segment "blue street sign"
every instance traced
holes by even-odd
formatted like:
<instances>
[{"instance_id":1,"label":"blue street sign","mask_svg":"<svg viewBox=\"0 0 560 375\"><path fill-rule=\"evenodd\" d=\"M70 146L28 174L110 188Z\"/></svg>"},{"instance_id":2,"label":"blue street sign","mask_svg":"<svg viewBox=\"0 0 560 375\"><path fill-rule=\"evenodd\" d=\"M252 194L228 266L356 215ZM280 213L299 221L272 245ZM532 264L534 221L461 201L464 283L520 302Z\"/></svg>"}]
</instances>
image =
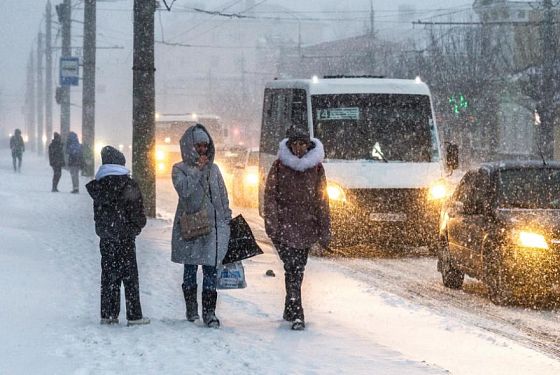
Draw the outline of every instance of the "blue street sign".
<instances>
[{"instance_id":1,"label":"blue street sign","mask_svg":"<svg viewBox=\"0 0 560 375\"><path fill-rule=\"evenodd\" d=\"M61 57L59 65L60 69L60 86L79 86L79 57Z\"/></svg>"}]
</instances>

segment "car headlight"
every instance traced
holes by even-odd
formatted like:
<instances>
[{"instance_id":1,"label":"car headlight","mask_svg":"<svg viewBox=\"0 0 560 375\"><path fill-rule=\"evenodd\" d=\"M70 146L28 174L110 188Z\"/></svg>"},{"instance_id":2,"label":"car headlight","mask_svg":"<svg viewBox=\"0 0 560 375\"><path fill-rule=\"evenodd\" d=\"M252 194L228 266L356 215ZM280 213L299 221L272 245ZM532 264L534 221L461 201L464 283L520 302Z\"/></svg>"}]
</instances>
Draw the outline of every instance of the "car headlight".
<instances>
[{"instance_id":1,"label":"car headlight","mask_svg":"<svg viewBox=\"0 0 560 375\"><path fill-rule=\"evenodd\" d=\"M327 185L327 191L329 198L331 201L340 202L345 202L346 200L346 195L342 187L337 184L333 182L328 182Z\"/></svg>"},{"instance_id":2,"label":"car headlight","mask_svg":"<svg viewBox=\"0 0 560 375\"><path fill-rule=\"evenodd\" d=\"M156 161L164 161L166 158L166 153L164 151L160 150L156 150Z\"/></svg>"},{"instance_id":3,"label":"car headlight","mask_svg":"<svg viewBox=\"0 0 560 375\"><path fill-rule=\"evenodd\" d=\"M250 186L254 186L258 185L259 180L259 176L258 173L252 172L251 173L247 173L245 176L245 184L249 185Z\"/></svg>"},{"instance_id":4,"label":"car headlight","mask_svg":"<svg viewBox=\"0 0 560 375\"><path fill-rule=\"evenodd\" d=\"M428 196L428 200L433 201L437 201L445 199L450 196L450 190L446 184L442 181L437 181L437 182L433 184L429 187Z\"/></svg>"},{"instance_id":5,"label":"car headlight","mask_svg":"<svg viewBox=\"0 0 560 375\"><path fill-rule=\"evenodd\" d=\"M529 231L518 231L515 236L516 238L516 242L517 246L521 247L528 248L549 249L549 246L544 236L541 234Z\"/></svg>"},{"instance_id":6,"label":"car headlight","mask_svg":"<svg viewBox=\"0 0 560 375\"><path fill-rule=\"evenodd\" d=\"M165 163L158 163L158 171L162 172L165 171L166 167Z\"/></svg>"}]
</instances>

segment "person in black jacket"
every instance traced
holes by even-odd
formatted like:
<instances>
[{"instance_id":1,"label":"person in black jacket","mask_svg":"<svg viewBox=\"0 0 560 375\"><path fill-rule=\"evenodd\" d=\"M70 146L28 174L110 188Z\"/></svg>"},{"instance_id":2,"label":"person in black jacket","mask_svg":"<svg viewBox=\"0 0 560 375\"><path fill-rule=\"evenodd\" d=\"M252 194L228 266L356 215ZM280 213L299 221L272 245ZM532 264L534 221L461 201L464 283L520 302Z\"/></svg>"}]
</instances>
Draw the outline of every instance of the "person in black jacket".
<instances>
[{"instance_id":1,"label":"person in black jacket","mask_svg":"<svg viewBox=\"0 0 560 375\"><path fill-rule=\"evenodd\" d=\"M52 188L52 192L58 192L58 184L61 177L61 172L62 168L65 164L64 155L63 145L61 137L59 133L54 132L53 139L48 148L49 154L49 163L53 170Z\"/></svg>"},{"instance_id":2,"label":"person in black jacket","mask_svg":"<svg viewBox=\"0 0 560 375\"><path fill-rule=\"evenodd\" d=\"M96 233L100 238L101 264L101 324L117 324L120 310L120 284L124 284L128 325L147 324L151 321L143 316L140 301L138 272L135 249L135 238L146 224L142 195L138 185L129 175L130 171L125 166L125 157L121 152L110 146L105 146L101 152L102 164L96 174L95 179L89 182L86 186L88 192L93 199L94 216Z\"/></svg>"},{"instance_id":3,"label":"person in black jacket","mask_svg":"<svg viewBox=\"0 0 560 375\"><path fill-rule=\"evenodd\" d=\"M25 146L23 138L21 135L21 129L15 129L15 133L10 139L10 147L12 155L13 164L14 172L21 172L22 158L23 153L25 150Z\"/></svg>"}]
</instances>

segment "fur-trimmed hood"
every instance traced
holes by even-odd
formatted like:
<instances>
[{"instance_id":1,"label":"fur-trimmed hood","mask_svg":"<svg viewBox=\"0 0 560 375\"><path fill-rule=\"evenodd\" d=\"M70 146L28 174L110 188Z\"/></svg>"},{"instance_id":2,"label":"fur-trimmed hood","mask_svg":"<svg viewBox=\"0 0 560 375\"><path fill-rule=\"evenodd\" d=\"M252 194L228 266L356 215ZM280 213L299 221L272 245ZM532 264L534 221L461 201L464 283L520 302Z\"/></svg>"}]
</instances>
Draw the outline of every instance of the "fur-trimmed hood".
<instances>
[{"instance_id":1,"label":"fur-trimmed hood","mask_svg":"<svg viewBox=\"0 0 560 375\"><path fill-rule=\"evenodd\" d=\"M301 172L317 166L318 164L323 162L325 157L323 144L316 138L311 138L311 149L301 158L299 158L291 152L287 145L288 139L287 137L286 139L282 140L279 145L278 158L282 164L294 170Z\"/></svg>"}]
</instances>

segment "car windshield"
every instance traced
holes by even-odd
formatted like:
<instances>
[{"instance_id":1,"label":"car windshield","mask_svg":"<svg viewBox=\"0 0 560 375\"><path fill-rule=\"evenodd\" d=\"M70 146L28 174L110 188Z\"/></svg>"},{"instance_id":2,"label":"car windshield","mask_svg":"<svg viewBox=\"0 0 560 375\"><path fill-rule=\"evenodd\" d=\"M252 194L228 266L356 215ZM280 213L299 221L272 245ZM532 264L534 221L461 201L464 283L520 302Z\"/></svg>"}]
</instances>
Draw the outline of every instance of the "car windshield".
<instances>
[{"instance_id":1,"label":"car windshield","mask_svg":"<svg viewBox=\"0 0 560 375\"><path fill-rule=\"evenodd\" d=\"M215 160L222 165L222 167L230 169L235 167L235 166L244 162L244 159L247 152L246 148L238 147L233 147L229 148L217 148L216 153Z\"/></svg>"},{"instance_id":2,"label":"car windshield","mask_svg":"<svg viewBox=\"0 0 560 375\"><path fill-rule=\"evenodd\" d=\"M538 209L560 209L560 169L552 169L542 168L526 169L514 169L501 171L499 177L499 206L505 208Z\"/></svg>"},{"instance_id":3,"label":"car windshield","mask_svg":"<svg viewBox=\"0 0 560 375\"><path fill-rule=\"evenodd\" d=\"M431 112L430 98L425 95L381 94L338 94L336 95L316 95L312 97L314 133L324 144L327 159L358 160L374 160L384 162L394 161L405 162L427 162L440 160Z\"/></svg>"}]
</instances>

